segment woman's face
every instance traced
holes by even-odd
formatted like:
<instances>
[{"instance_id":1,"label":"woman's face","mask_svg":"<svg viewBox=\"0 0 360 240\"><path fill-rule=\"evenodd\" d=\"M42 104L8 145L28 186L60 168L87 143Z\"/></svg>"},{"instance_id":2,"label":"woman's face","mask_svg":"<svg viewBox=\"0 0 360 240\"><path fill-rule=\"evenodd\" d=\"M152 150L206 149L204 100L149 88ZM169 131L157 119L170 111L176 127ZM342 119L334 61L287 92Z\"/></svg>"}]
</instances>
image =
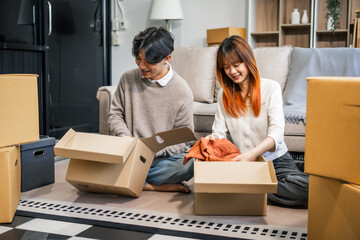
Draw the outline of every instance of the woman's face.
<instances>
[{"instance_id":1,"label":"woman's face","mask_svg":"<svg viewBox=\"0 0 360 240\"><path fill-rule=\"evenodd\" d=\"M155 64L151 64L146 61L144 54L144 49L141 49L138 56L135 58L136 63L141 71L144 78L148 78L152 80L158 80L165 76L167 72L167 68L165 66L170 58L169 56L164 59L160 62Z\"/></svg>"},{"instance_id":2,"label":"woman's face","mask_svg":"<svg viewBox=\"0 0 360 240\"><path fill-rule=\"evenodd\" d=\"M246 62L240 63L241 62L236 62L230 63L229 61L225 60L224 61L224 71L227 76L235 83L241 85L247 83L249 80L249 71L245 63Z\"/></svg>"}]
</instances>

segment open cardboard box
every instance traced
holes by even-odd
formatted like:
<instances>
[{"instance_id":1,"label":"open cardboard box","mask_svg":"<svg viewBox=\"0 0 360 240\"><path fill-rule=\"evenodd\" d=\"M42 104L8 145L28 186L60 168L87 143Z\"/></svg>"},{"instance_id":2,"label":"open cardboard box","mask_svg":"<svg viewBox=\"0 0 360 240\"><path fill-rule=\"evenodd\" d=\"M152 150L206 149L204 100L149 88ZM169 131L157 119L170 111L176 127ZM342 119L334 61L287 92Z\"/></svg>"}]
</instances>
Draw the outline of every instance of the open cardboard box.
<instances>
[{"instance_id":1,"label":"open cardboard box","mask_svg":"<svg viewBox=\"0 0 360 240\"><path fill-rule=\"evenodd\" d=\"M165 147L177 144L196 140L193 132L189 128L184 127L159 133L149 138L143 138L121 137L104 135L89 133L78 133L71 129L67 132L54 148L55 155L71 158L66 175L66 180L75 187L80 190L103 193L128 195L135 197L140 196L149 170L156 153Z\"/></svg>"},{"instance_id":2,"label":"open cardboard box","mask_svg":"<svg viewBox=\"0 0 360 240\"><path fill-rule=\"evenodd\" d=\"M195 203L195 214L208 215L267 215L267 193L276 193L277 189L277 181L272 161L268 162L261 156L254 162L214 162L194 161L194 181Z\"/></svg>"}]
</instances>

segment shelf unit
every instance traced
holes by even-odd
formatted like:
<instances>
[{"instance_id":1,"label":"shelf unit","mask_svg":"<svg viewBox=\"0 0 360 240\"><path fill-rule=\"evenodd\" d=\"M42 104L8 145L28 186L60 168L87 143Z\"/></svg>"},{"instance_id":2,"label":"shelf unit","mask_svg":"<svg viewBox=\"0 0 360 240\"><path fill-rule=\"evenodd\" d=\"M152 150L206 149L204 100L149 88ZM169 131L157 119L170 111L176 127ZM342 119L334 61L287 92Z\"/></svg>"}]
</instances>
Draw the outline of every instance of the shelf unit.
<instances>
[{"instance_id":1,"label":"shelf unit","mask_svg":"<svg viewBox=\"0 0 360 240\"><path fill-rule=\"evenodd\" d=\"M300 1L296 0L248 0L248 34L247 39L252 47L262 47L290 45L294 47L347 47L352 44L353 31L354 25L355 11L360 5L360 0L340 0L341 4L342 17L339 19L339 23L334 33L326 29L327 17L327 0L304 0ZM304 10L307 10L309 21L307 24L290 24L291 14L294 8L298 8L301 18Z\"/></svg>"},{"instance_id":2,"label":"shelf unit","mask_svg":"<svg viewBox=\"0 0 360 240\"><path fill-rule=\"evenodd\" d=\"M254 47L275 46L290 45L300 47L311 47L312 31L312 12L313 0L304 0L300 1L296 0L256 0L254 1L249 1L249 23L255 23L250 25L248 39L250 39L250 44ZM298 8L302 18L303 10L307 10L308 13L309 23L305 24L290 24L291 14L294 8Z\"/></svg>"},{"instance_id":3,"label":"shelf unit","mask_svg":"<svg viewBox=\"0 0 360 240\"><path fill-rule=\"evenodd\" d=\"M354 23L355 14L355 10L360 6L360 0L340 0L340 9L342 13L342 16L339 20L334 33L330 30L326 30L327 20L328 20L327 11L327 0L317 0L315 6L315 10L317 17L315 20L315 26L314 43L314 47L320 47L318 48L327 47L349 47L352 43L352 35Z\"/></svg>"}]
</instances>

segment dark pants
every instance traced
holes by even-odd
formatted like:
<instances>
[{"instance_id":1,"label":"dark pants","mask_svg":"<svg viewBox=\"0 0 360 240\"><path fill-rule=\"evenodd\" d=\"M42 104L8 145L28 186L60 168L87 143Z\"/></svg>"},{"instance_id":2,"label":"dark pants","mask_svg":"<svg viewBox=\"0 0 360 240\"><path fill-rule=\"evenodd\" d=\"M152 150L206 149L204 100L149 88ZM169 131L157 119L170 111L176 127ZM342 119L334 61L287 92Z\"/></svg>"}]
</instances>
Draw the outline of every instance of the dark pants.
<instances>
[{"instance_id":1,"label":"dark pants","mask_svg":"<svg viewBox=\"0 0 360 240\"><path fill-rule=\"evenodd\" d=\"M296 166L290 154L291 153L287 153L273 161L274 166L278 182L278 188L276 194L268 194L268 203L274 205L278 205L290 207L307 207L308 199L308 194L309 176L300 171Z\"/></svg>"}]
</instances>

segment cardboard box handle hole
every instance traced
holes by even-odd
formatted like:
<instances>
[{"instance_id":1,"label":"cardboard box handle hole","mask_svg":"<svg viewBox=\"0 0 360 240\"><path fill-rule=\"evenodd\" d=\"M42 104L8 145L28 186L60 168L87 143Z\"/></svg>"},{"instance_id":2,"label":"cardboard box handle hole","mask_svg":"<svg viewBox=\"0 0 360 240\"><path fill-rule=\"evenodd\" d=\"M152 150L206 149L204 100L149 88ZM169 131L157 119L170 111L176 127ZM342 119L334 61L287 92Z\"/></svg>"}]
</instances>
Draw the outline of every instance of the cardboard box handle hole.
<instances>
[{"instance_id":1,"label":"cardboard box handle hole","mask_svg":"<svg viewBox=\"0 0 360 240\"><path fill-rule=\"evenodd\" d=\"M140 161L144 163L145 164L146 163L146 159L142 156L140 156Z\"/></svg>"},{"instance_id":2,"label":"cardboard box handle hole","mask_svg":"<svg viewBox=\"0 0 360 240\"><path fill-rule=\"evenodd\" d=\"M44 150L37 150L39 151L34 151L33 154L34 157L39 157L44 155Z\"/></svg>"},{"instance_id":3,"label":"cardboard box handle hole","mask_svg":"<svg viewBox=\"0 0 360 240\"><path fill-rule=\"evenodd\" d=\"M155 140L160 144L162 144L164 141L164 139L157 135L156 137L155 135Z\"/></svg>"}]
</instances>

